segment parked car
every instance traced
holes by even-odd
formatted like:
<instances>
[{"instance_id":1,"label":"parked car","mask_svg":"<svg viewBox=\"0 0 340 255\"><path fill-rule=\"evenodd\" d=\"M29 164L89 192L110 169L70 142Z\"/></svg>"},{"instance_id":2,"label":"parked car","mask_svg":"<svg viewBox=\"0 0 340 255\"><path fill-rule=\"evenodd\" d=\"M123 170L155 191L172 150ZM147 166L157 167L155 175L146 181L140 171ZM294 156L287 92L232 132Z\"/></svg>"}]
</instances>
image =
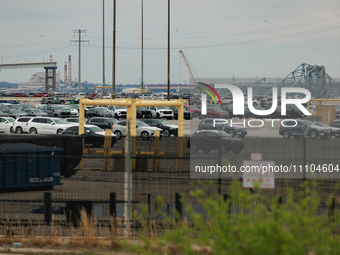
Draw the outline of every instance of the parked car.
<instances>
[{"instance_id":1,"label":"parked car","mask_svg":"<svg viewBox=\"0 0 340 255\"><path fill-rule=\"evenodd\" d=\"M31 118L32 117L21 117L14 120L12 125L13 129L14 132L20 134L25 133L29 133L28 122Z\"/></svg>"},{"instance_id":2,"label":"parked car","mask_svg":"<svg viewBox=\"0 0 340 255\"><path fill-rule=\"evenodd\" d=\"M126 118L127 111L126 107L120 106L107 106L106 108L108 109L111 114L111 117L113 117L117 119L122 118Z\"/></svg>"},{"instance_id":3,"label":"parked car","mask_svg":"<svg viewBox=\"0 0 340 255\"><path fill-rule=\"evenodd\" d=\"M333 121L329 124L331 127L335 127L340 128L340 120L335 120Z\"/></svg>"},{"instance_id":4,"label":"parked car","mask_svg":"<svg viewBox=\"0 0 340 255\"><path fill-rule=\"evenodd\" d=\"M257 106L258 104L257 99L253 98L252 97L252 102L253 106ZM245 97L244 100L244 105L248 106L248 97Z\"/></svg>"},{"instance_id":5,"label":"parked car","mask_svg":"<svg viewBox=\"0 0 340 255\"><path fill-rule=\"evenodd\" d=\"M46 93L42 92L38 93L36 93L32 96L35 97L45 97L46 95Z\"/></svg>"},{"instance_id":6,"label":"parked car","mask_svg":"<svg viewBox=\"0 0 340 255\"><path fill-rule=\"evenodd\" d=\"M45 97L47 98L42 98L41 104L65 104L65 100L56 98L57 97Z\"/></svg>"},{"instance_id":7,"label":"parked car","mask_svg":"<svg viewBox=\"0 0 340 255\"><path fill-rule=\"evenodd\" d=\"M186 110L184 107L183 112L183 118L186 120L191 120L193 117L191 112ZM178 108L174 107L173 110L174 115L174 119L177 120L178 118Z\"/></svg>"},{"instance_id":8,"label":"parked car","mask_svg":"<svg viewBox=\"0 0 340 255\"><path fill-rule=\"evenodd\" d=\"M13 95L15 97L28 97L28 94L24 92L14 92Z\"/></svg>"},{"instance_id":9,"label":"parked car","mask_svg":"<svg viewBox=\"0 0 340 255\"><path fill-rule=\"evenodd\" d=\"M226 118L226 119L230 118L229 113L229 112L224 110L219 107L207 107L207 114L203 117L207 118L205 117L222 118Z\"/></svg>"},{"instance_id":10,"label":"parked car","mask_svg":"<svg viewBox=\"0 0 340 255\"><path fill-rule=\"evenodd\" d=\"M141 121L136 121L136 134L137 138L138 136L142 137L143 140L148 140L155 135L155 131L158 130L160 131L160 136L162 136L162 129L154 127L152 127L145 123ZM122 137L126 137L127 135L126 128L127 130L127 124L126 120L122 120L124 121L120 121L114 125L112 130L113 132L117 137L117 139L121 139Z\"/></svg>"},{"instance_id":11,"label":"parked car","mask_svg":"<svg viewBox=\"0 0 340 255\"><path fill-rule=\"evenodd\" d=\"M290 118L290 113L289 109L286 108L286 115L282 115L281 110L281 105L278 105L274 112L270 115L270 118L276 119L285 118ZM268 109L271 107L267 108Z\"/></svg>"},{"instance_id":12,"label":"parked car","mask_svg":"<svg viewBox=\"0 0 340 255\"><path fill-rule=\"evenodd\" d=\"M295 105L287 105L286 110L287 110L287 114L289 118L300 118L305 117L305 116L299 108Z\"/></svg>"},{"instance_id":13,"label":"parked car","mask_svg":"<svg viewBox=\"0 0 340 255\"><path fill-rule=\"evenodd\" d=\"M270 113L269 115L257 115L251 112L248 107L245 107L244 118L248 119L251 118L255 118L260 119L265 118L269 118L271 117ZM266 110L265 108L257 106L255 106L253 107L257 110L261 110L262 111ZM241 118L240 116L239 118Z\"/></svg>"},{"instance_id":14,"label":"parked car","mask_svg":"<svg viewBox=\"0 0 340 255\"><path fill-rule=\"evenodd\" d=\"M199 117L201 116L201 108L200 110L197 106L191 105L185 105L183 106L187 111L191 112L192 116L192 118Z\"/></svg>"},{"instance_id":15,"label":"parked car","mask_svg":"<svg viewBox=\"0 0 340 255\"><path fill-rule=\"evenodd\" d=\"M152 117L161 118L173 119L174 117L173 111L170 107L166 106L154 106L152 107L148 107L148 110L150 110L152 115Z\"/></svg>"},{"instance_id":16,"label":"parked car","mask_svg":"<svg viewBox=\"0 0 340 255\"><path fill-rule=\"evenodd\" d=\"M340 128L334 127L331 126L325 123L321 122L315 122L316 125L329 129L330 129L331 135L330 133L330 137L334 136L336 138L340 138Z\"/></svg>"},{"instance_id":17,"label":"parked car","mask_svg":"<svg viewBox=\"0 0 340 255\"><path fill-rule=\"evenodd\" d=\"M71 116L75 117L79 116L79 112L78 109L76 109L70 106L66 105L62 107L65 108L63 109L70 111L71 115Z\"/></svg>"},{"instance_id":18,"label":"parked car","mask_svg":"<svg viewBox=\"0 0 340 255\"><path fill-rule=\"evenodd\" d=\"M313 122L306 120L288 120L283 122L283 125L280 125L279 130L279 134L283 136L284 139L289 139L292 135L295 139L299 139L303 136L308 136L312 139L317 139L315 138L321 137L322 139L326 139L330 137L331 133L329 128L327 128L319 126L314 122Z\"/></svg>"},{"instance_id":19,"label":"parked car","mask_svg":"<svg viewBox=\"0 0 340 255\"><path fill-rule=\"evenodd\" d=\"M7 113L9 117L11 117L15 119L19 117L23 117L28 115L24 112L20 110L16 109L9 109L5 111L7 112L5 113Z\"/></svg>"},{"instance_id":20,"label":"parked car","mask_svg":"<svg viewBox=\"0 0 340 255\"><path fill-rule=\"evenodd\" d=\"M198 130L222 130L229 134L232 137L239 136L237 137L244 138L247 134L247 129L244 127L236 125L229 126L225 119L211 118L207 118L205 119L204 119L199 123Z\"/></svg>"},{"instance_id":21,"label":"parked car","mask_svg":"<svg viewBox=\"0 0 340 255\"><path fill-rule=\"evenodd\" d=\"M69 117L71 118L66 118L65 120L71 123L79 123L79 118Z\"/></svg>"},{"instance_id":22,"label":"parked car","mask_svg":"<svg viewBox=\"0 0 340 255\"><path fill-rule=\"evenodd\" d=\"M215 130L198 130L188 139L187 146L192 153L196 153L200 150L203 150L203 152L208 153L212 150L219 150L223 153L227 153L228 151L232 151L235 153L240 153L244 148L244 144L241 139L232 137L227 133L223 131Z\"/></svg>"},{"instance_id":23,"label":"parked car","mask_svg":"<svg viewBox=\"0 0 340 255\"><path fill-rule=\"evenodd\" d=\"M87 125L85 126L84 127L84 140L85 144L90 144L97 148L103 146L105 141L105 131L97 126L93 125ZM69 127L63 131L62 135L79 135L79 125L76 125ZM115 144L117 139L115 134L111 133L111 148Z\"/></svg>"},{"instance_id":24,"label":"parked car","mask_svg":"<svg viewBox=\"0 0 340 255\"><path fill-rule=\"evenodd\" d=\"M110 117L112 116L110 111L107 108L103 107L96 107L89 109L87 112L87 116L88 118L99 117Z\"/></svg>"},{"instance_id":25,"label":"parked car","mask_svg":"<svg viewBox=\"0 0 340 255\"><path fill-rule=\"evenodd\" d=\"M232 104L233 100L233 97L231 96L224 96L220 98L222 99L221 100L223 105L228 104Z\"/></svg>"},{"instance_id":26,"label":"parked car","mask_svg":"<svg viewBox=\"0 0 340 255\"><path fill-rule=\"evenodd\" d=\"M63 131L71 125L71 124L63 119L58 118L40 117L33 117L28 121L27 126L28 132L31 134L62 134Z\"/></svg>"},{"instance_id":27,"label":"parked car","mask_svg":"<svg viewBox=\"0 0 340 255\"><path fill-rule=\"evenodd\" d=\"M33 117L38 116L47 117L48 115L47 113L39 109L33 108L27 108L23 110L25 111L24 112L28 115L27 116Z\"/></svg>"},{"instance_id":28,"label":"parked car","mask_svg":"<svg viewBox=\"0 0 340 255\"><path fill-rule=\"evenodd\" d=\"M46 109L46 111L49 117L55 117L64 118L71 117L71 113L70 109L66 109L64 106L56 105L48 105Z\"/></svg>"},{"instance_id":29,"label":"parked car","mask_svg":"<svg viewBox=\"0 0 340 255\"><path fill-rule=\"evenodd\" d=\"M148 107L139 107L141 108L137 108L137 118L152 118L152 114L150 110L148 110Z\"/></svg>"},{"instance_id":30,"label":"parked car","mask_svg":"<svg viewBox=\"0 0 340 255\"><path fill-rule=\"evenodd\" d=\"M0 117L8 117L8 114L0 110Z\"/></svg>"},{"instance_id":31,"label":"parked car","mask_svg":"<svg viewBox=\"0 0 340 255\"><path fill-rule=\"evenodd\" d=\"M168 122L164 120L160 119L146 119L142 121L152 127L156 127L162 129L163 131L163 137L168 137L171 135L177 136L178 134L178 125L171 124Z\"/></svg>"},{"instance_id":32,"label":"parked car","mask_svg":"<svg viewBox=\"0 0 340 255\"><path fill-rule=\"evenodd\" d=\"M12 125L15 119L11 117L0 117L0 132L8 132L13 133L14 131L13 132L13 127Z\"/></svg>"},{"instance_id":33,"label":"parked car","mask_svg":"<svg viewBox=\"0 0 340 255\"><path fill-rule=\"evenodd\" d=\"M114 118L100 117L93 117L86 121L86 125L87 124L95 125L103 129L113 129L113 125L115 125L118 121L118 120Z\"/></svg>"}]
</instances>

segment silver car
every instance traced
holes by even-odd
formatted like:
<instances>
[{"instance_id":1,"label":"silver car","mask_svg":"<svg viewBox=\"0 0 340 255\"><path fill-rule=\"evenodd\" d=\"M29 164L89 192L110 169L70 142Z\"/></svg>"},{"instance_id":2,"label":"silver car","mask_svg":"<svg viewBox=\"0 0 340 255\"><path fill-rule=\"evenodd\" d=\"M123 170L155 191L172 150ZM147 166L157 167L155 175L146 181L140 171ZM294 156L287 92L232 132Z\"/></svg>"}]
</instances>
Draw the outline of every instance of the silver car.
<instances>
[{"instance_id":1,"label":"silver car","mask_svg":"<svg viewBox=\"0 0 340 255\"><path fill-rule=\"evenodd\" d=\"M148 140L151 138L149 137L154 137L156 130L159 130L161 135L163 130L159 128L149 126L149 125L141 121L136 121L136 134L137 138L138 136L142 137L143 140ZM126 124L126 120L122 120L124 121L120 121L113 125L112 130L112 131L117 137L117 139L121 139L122 137L126 137L127 135L126 128L127 130Z\"/></svg>"}]
</instances>

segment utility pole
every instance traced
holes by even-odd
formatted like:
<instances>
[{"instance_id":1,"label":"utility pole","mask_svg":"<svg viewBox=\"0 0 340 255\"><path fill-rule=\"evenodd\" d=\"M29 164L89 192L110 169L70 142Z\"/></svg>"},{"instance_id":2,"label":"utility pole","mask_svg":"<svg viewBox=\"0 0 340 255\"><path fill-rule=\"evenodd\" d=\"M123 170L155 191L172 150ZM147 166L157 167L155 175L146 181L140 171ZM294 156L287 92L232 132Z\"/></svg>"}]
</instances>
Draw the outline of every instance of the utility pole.
<instances>
[{"instance_id":1,"label":"utility pole","mask_svg":"<svg viewBox=\"0 0 340 255\"><path fill-rule=\"evenodd\" d=\"M112 88L113 98L115 98L116 93L115 78L116 60L116 0L113 0L113 48L112 65Z\"/></svg>"},{"instance_id":2,"label":"utility pole","mask_svg":"<svg viewBox=\"0 0 340 255\"><path fill-rule=\"evenodd\" d=\"M104 0L103 1L103 86L105 86L105 22L104 15L105 11L104 4Z\"/></svg>"},{"instance_id":3,"label":"utility pole","mask_svg":"<svg viewBox=\"0 0 340 255\"><path fill-rule=\"evenodd\" d=\"M87 29L79 29L77 30L73 30L74 34L78 33L79 37L79 39L77 40L70 40L70 42L78 43L79 47L79 54L78 71L78 93L82 92L81 91L81 43L84 42L84 44L87 43L89 43L89 40L81 40L81 35L82 33L86 34Z\"/></svg>"},{"instance_id":4,"label":"utility pole","mask_svg":"<svg viewBox=\"0 0 340 255\"><path fill-rule=\"evenodd\" d=\"M170 0L168 0L168 66L167 70L168 69L167 86L167 99L169 102L170 98Z\"/></svg>"},{"instance_id":5,"label":"utility pole","mask_svg":"<svg viewBox=\"0 0 340 255\"><path fill-rule=\"evenodd\" d=\"M143 70L144 72L143 67L143 0L142 0L141 5L141 55L142 53L141 58L141 87L142 91L140 92L143 92Z\"/></svg>"}]
</instances>

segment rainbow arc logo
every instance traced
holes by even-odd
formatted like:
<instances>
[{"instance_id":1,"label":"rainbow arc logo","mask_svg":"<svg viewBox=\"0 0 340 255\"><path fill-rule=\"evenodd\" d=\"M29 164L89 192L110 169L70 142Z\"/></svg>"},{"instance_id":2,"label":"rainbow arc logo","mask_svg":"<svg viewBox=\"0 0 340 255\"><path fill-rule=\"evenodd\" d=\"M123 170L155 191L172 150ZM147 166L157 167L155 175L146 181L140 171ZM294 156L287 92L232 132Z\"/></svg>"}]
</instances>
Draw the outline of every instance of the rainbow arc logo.
<instances>
[{"instance_id":1,"label":"rainbow arc logo","mask_svg":"<svg viewBox=\"0 0 340 255\"><path fill-rule=\"evenodd\" d=\"M197 82L200 84L206 87L212 91L213 91L213 92L217 97L219 100L221 106L222 104L222 102L220 97L216 90L211 86L207 84L201 82ZM214 97L211 93L211 92L204 88L201 88L199 87L197 88L205 92L211 97L215 104L217 107L217 105L216 101Z\"/></svg>"}]
</instances>

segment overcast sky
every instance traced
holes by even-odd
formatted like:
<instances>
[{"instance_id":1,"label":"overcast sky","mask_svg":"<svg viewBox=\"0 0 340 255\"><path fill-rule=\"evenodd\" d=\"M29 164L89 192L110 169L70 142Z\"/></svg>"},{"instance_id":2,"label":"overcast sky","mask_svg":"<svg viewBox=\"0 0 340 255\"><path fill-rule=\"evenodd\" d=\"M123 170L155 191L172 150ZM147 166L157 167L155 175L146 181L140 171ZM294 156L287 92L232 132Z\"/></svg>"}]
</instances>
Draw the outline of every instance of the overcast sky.
<instances>
[{"instance_id":1,"label":"overcast sky","mask_svg":"<svg viewBox=\"0 0 340 255\"><path fill-rule=\"evenodd\" d=\"M189 83L189 75L178 52L183 51L196 78L263 77L284 77L301 64L324 65L328 74L334 78L340 77L340 0L317 1L313 0L266 0L260 1L246 0L170 0L171 73L171 83ZM64 62L68 60L68 55L72 55L72 78L78 77L78 46L71 44L69 40L77 40L79 36L72 33L76 29L87 29L86 35L81 38L89 41L89 45L81 48L81 81L103 84L103 0L56 0L52 1L40 0L0 0L0 64L49 61L49 55L53 55L53 61L57 62L61 78L64 79ZM141 0L117 0L116 84L140 84L141 78ZM144 84L163 84L167 82L167 0L144 0ZM107 84L112 84L112 49L113 27L112 0L105 0L105 78ZM14 82L27 82L32 74L43 71L43 68L29 69L1 70L0 81Z\"/></svg>"}]
</instances>

